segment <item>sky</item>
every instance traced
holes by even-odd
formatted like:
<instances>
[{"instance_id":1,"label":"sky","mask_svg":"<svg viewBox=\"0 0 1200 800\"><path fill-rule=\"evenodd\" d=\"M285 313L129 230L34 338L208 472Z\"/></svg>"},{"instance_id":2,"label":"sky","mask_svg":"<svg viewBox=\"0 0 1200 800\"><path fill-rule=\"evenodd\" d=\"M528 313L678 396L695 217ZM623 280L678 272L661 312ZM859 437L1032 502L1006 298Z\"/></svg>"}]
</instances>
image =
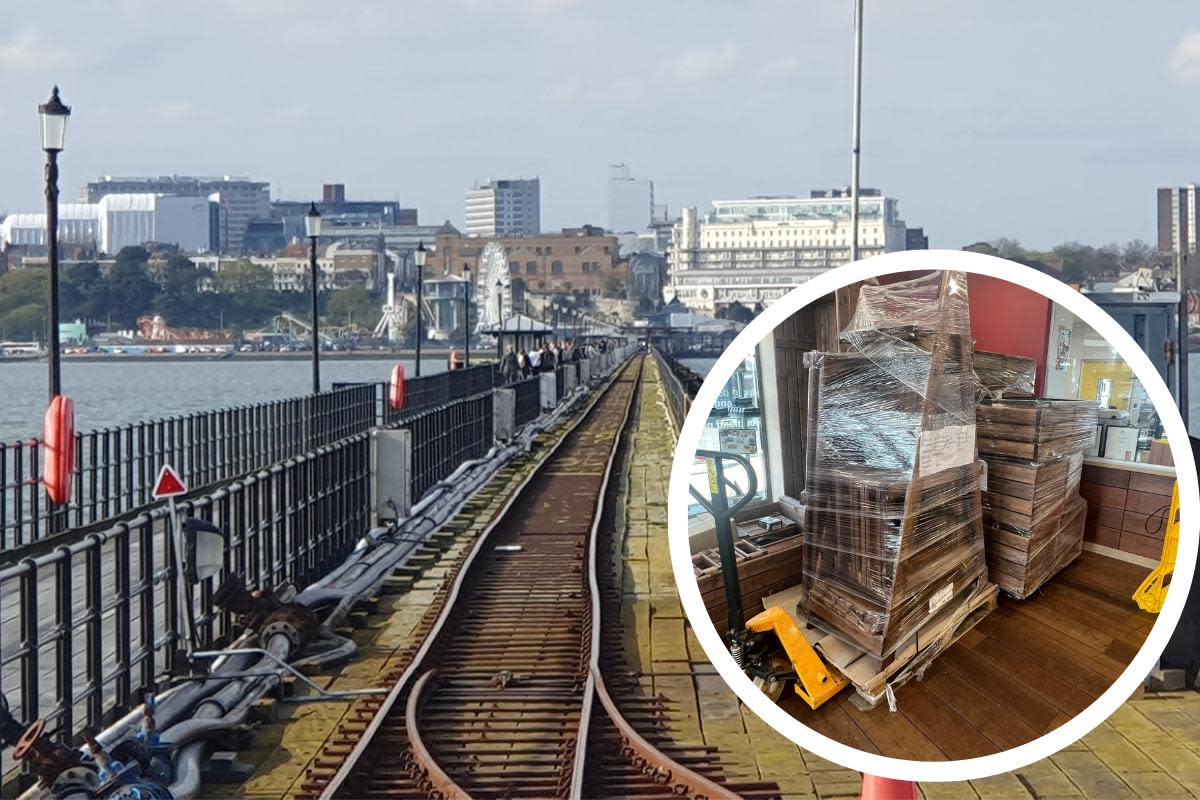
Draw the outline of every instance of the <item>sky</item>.
<instances>
[{"instance_id":1,"label":"sky","mask_svg":"<svg viewBox=\"0 0 1200 800\"><path fill-rule=\"evenodd\" d=\"M74 198L86 181L105 174L232 174L270 181L275 199L318 198L322 182L344 182L349 199L393 199L418 208L422 223L462 222L464 189L493 177L541 177L543 229L606 221L607 165L621 161L655 182L655 199L672 209L758 194L796 194L849 183L852 16L851 0L641 2L565 0L441 0L437 2L246 0L164 3L159 0L0 0L0 212L41 210L43 177L36 108L56 82L73 111L61 165L62 199ZM1155 238L1155 187L1200 181L1200 3L1006 0L865 0L862 181L898 198L907 224L924 227L934 248L1010 236L1034 248L1072 240L1098 244Z\"/></svg>"}]
</instances>

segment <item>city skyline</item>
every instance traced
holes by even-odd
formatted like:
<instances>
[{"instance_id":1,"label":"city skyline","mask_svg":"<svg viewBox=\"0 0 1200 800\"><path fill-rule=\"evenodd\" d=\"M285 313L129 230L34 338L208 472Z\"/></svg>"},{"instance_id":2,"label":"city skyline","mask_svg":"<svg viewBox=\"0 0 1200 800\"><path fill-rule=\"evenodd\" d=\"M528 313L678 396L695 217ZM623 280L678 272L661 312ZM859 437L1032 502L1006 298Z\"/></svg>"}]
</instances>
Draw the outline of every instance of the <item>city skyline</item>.
<instances>
[{"instance_id":1,"label":"city skyline","mask_svg":"<svg viewBox=\"0 0 1200 800\"><path fill-rule=\"evenodd\" d=\"M772 1L737 10L703 3L682 17L676 9L535 0L505 3L461 2L459 11L366 2L332 18L307 12L307 3L214 4L179 10L128 0L115 6L83 4L64 16L43 8L10 9L14 24L0 38L0 71L14 87L0 105L0 148L7 156L0 211L30 211L42 206L36 108L56 82L74 111L62 163L63 200L73 199L85 182L106 174L234 174L271 182L274 199L317 199L323 182L344 182L355 197L396 200L420 210L422 223L461 222L463 190L494 175L541 178L543 230L606 222L607 166L620 161L655 184L655 200L678 210L756 194L805 195L810 189L845 185L849 179L850 6L806 9ZM904 217L926 226L934 246L954 247L1008 235L1042 248L1063 241L1155 240L1155 188L1200 179L1200 147L1188 133L1200 119L1200 16L1186 3L1162 4L1152 22L1123 4L1091 4L1088 15L1026 3L997 8L935 0L922 13L868 2L865 33L863 181L899 199Z\"/></svg>"}]
</instances>

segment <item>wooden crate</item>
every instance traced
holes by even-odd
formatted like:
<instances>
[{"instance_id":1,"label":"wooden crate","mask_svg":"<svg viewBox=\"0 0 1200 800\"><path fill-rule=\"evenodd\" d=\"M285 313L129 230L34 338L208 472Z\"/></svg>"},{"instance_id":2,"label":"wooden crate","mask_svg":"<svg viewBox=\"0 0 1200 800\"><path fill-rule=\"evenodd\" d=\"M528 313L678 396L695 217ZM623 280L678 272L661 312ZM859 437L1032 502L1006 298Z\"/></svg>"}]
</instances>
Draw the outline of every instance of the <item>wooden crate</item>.
<instances>
[{"instance_id":1,"label":"wooden crate","mask_svg":"<svg viewBox=\"0 0 1200 800\"><path fill-rule=\"evenodd\" d=\"M757 545L750 541L738 540L734 544L743 610L746 620L763 610L762 597L795 584L801 579L804 554L803 538L797 533L764 545ZM719 633L724 633L729 620L719 553L713 548L696 554L692 558L694 571L705 606Z\"/></svg>"},{"instance_id":2,"label":"wooden crate","mask_svg":"<svg viewBox=\"0 0 1200 800\"><path fill-rule=\"evenodd\" d=\"M945 272L888 287L863 287L855 318L843 336L853 347L850 353L810 353L809 427L807 463L804 582L806 619L876 659L888 661L913 632L944 607L957 608L986 576L978 466L974 444L976 382L971 368L972 348L966 309L965 280L961 274Z\"/></svg>"},{"instance_id":3,"label":"wooden crate","mask_svg":"<svg viewBox=\"0 0 1200 800\"><path fill-rule=\"evenodd\" d=\"M1092 401L1062 400L1010 400L986 400L977 407L978 450L982 454L1036 461L1082 452L1091 444L1097 422L1097 406Z\"/></svg>"},{"instance_id":4,"label":"wooden crate","mask_svg":"<svg viewBox=\"0 0 1200 800\"><path fill-rule=\"evenodd\" d=\"M981 385L990 398L1031 398L1034 394L1036 379L1036 360L1032 358L974 350L974 369Z\"/></svg>"},{"instance_id":5,"label":"wooden crate","mask_svg":"<svg viewBox=\"0 0 1200 800\"><path fill-rule=\"evenodd\" d=\"M986 526L987 546L987 560L990 580L1007 593L1019 599L1027 598L1043 586L1078 556L1082 549L1087 503L1081 498L1076 497L1067 503L1055 529L1051 535L1034 540L997 527Z\"/></svg>"}]
</instances>

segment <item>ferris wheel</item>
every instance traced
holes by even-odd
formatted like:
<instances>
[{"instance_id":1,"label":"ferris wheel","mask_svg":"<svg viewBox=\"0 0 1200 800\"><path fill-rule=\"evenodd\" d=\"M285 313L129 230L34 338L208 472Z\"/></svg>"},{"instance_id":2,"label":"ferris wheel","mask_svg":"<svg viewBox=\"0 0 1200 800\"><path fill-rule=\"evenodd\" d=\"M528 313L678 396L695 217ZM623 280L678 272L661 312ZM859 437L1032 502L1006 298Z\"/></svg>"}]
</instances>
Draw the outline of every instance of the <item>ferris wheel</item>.
<instances>
[{"instance_id":1,"label":"ferris wheel","mask_svg":"<svg viewBox=\"0 0 1200 800\"><path fill-rule=\"evenodd\" d=\"M484 248L480 258L476 291L476 295L479 299L476 332L498 329L507 318L511 317L513 312L513 301L507 255L503 246L497 242L489 242Z\"/></svg>"}]
</instances>

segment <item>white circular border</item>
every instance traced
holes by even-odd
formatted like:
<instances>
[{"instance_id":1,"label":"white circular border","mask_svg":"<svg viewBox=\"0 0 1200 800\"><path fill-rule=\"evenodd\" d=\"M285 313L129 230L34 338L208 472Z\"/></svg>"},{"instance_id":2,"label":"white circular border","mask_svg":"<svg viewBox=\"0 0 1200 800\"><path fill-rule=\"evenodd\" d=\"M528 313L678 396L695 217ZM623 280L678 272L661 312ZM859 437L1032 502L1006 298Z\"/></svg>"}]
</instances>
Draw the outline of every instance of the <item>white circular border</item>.
<instances>
[{"instance_id":1,"label":"white circular border","mask_svg":"<svg viewBox=\"0 0 1200 800\"><path fill-rule=\"evenodd\" d=\"M1197 520L1200 509L1196 468L1183 421L1170 393L1151 361L1119 324L1085 296L1052 277L1007 260L967 251L932 250L899 252L872 257L831 270L797 287L758 315L725 350L705 380L684 423L675 454L669 487L668 536L674 574L683 607L702 647L724 680L747 706L772 727L803 748L839 765L872 775L911 781L962 781L1012 771L1049 756L1075 742L1110 716L1136 689L1155 666L1181 616L1191 581L1175 583L1145 643L1122 675L1095 702L1064 725L1024 745L984 757L943 762L905 760L862 752L817 733L776 705L752 683L737 666L708 615L695 580L688 541L689 469L705 421L720 391L742 360L788 316L815 300L853 282L895 272L948 269L983 274L1021 285L1050 298L1090 325L1114 347L1142 381L1163 422L1177 470L1181 508L1181 532L1174 574L1192 576L1197 562Z\"/></svg>"}]
</instances>

